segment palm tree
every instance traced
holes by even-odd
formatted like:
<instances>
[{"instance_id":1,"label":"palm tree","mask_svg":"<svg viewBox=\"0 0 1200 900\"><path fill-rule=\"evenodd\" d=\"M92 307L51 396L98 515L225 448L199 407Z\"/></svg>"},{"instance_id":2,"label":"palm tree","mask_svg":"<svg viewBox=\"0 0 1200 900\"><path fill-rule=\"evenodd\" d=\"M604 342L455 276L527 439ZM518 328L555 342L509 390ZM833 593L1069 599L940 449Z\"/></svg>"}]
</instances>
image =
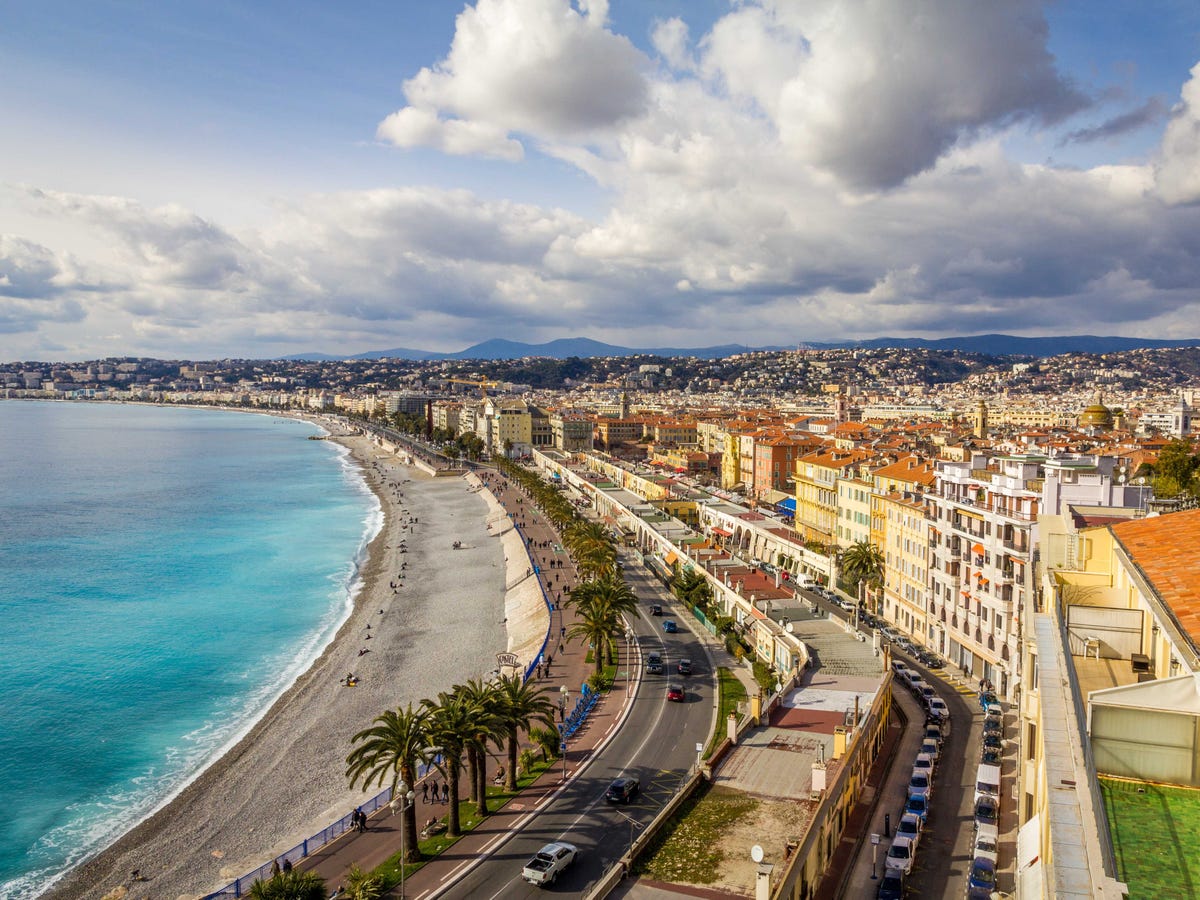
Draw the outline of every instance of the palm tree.
<instances>
[{"instance_id":1,"label":"palm tree","mask_svg":"<svg viewBox=\"0 0 1200 900\"><path fill-rule=\"evenodd\" d=\"M379 900L383 893L383 886L381 878L373 872L365 871L357 865L353 865L346 877L344 891L338 895L339 900Z\"/></svg>"},{"instance_id":2,"label":"palm tree","mask_svg":"<svg viewBox=\"0 0 1200 900\"><path fill-rule=\"evenodd\" d=\"M567 637L572 639L577 637L582 639L592 646L594 659L594 671L596 675L602 674L606 652L615 645L616 639L625 632L619 615L616 610L602 602L578 604L577 612L578 620L567 629Z\"/></svg>"},{"instance_id":3,"label":"palm tree","mask_svg":"<svg viewBox=\"0 0 1200 900\"><path fill-rule=\"evenodd\" d=\"M691 568L687 568L676 577L671 585L673 593L690 606L706 608L712 599L712 590L707 578L700 572Z\"/></svg>"},{"instance_id":4,"label":"palm tree","mask_svg":"<svg viewBox=\"0 0 1200 900\"><path fill-rule=\"evenodd\" d=\"M488 745L493 742L499 744L503 737L503 730L498 709L500 702L495 687L478 679L472 679L463 684L458 685L453 689L471 709L472 728L465 742L470 799L475 804L479 816L488 816L486 766L488 755Z\"/></svg>"},{"instance_id":5,"label":"palm tree","mask_svg":"<svg viewBox=\"0 0 1200 900\"><path fill-rule=\"evenodd\" d=\"M411 703L406 708L386 711L375 719L375 725L354 735L351 742L356 745L347 758L347 776L352 787L361 779L364 788L373 783L381 784L390 775L391 788L394 796L400 782L415 786L417 766L428 758L430 741L430 712L424 708L414 710ZM415 804L406 804L402 821L402 843L406 849L406 861L415 862L422 858L416 839L416 815Z\"/></svg>"},{"instance_id":6,"label":"palm tree","mask_svg":"<svg viewBox=\"0 0 1200 900\"><path fill-rule=\"evenodd\" d=\"M275 875L266 881L258 880L250 886L249 897L253 900L326 900L327 896L324 879L313 872L303 872L292 869Z\"/></svg>"},{"instance_id":7,"label":"palm tree","mask_svg":"<svg viewBox=\"0 0 1200 900\"><path fill-rule=\"evenodd\" d=\"M603 667L602 652L607 651L609 661L615 661L616 638L624 633L623 615L637 613L638 598L627 584L618 577L611 576L600 580L586 581L578 585L570 596L570 602L584 619L612 622L607 636L602 642L589 637L594 646L597 666L596 673L600 673Z\"/></svg>"},{"instance_id":8,"label":"palm tree","mask_svg":"<svg viewBox=\"0 0 1200 900\"><path fill-rule=\"evenodd\" d=\"M428 736L431 743L440 747L442 762L439 767L446 778L451 798L447 819L447 837L460 837L459 788L466 745L474 731L474 710L457 690L450 692L439 692L436 701L427 698L421 701L423 708L429 712Z\"/></svg>"},{"instance_id":9,"label":"palm tree","mask_svg":"<svg viewBox=\"0 0 1200 900\"><path fill-rule=\"evenodd\" d=\"M861 539L843 552L841 558L842 571L847 579L854 587L859 596L861 602L864 596L863 591L864 586L876 589L882 584L885 561L881 550L869 541Z\"/></svg>"},{"instance_id":10,"label":"palm tree","mask_svg":"<svg viewBox=\"0 0 1200 900\"><path fill-rule=\"evenodd\" d=\"M534 721L542 722L551 728L554 724L553 715L554 706L548 697L546 689L537 687L515 674L501 677L496 686L496 697L499 702L498 714L499 724L506 740L508 761L505 785L506 790L515 791L517 786L518 744L519 730L528 730Z\"/></svg>"}]
</instances>

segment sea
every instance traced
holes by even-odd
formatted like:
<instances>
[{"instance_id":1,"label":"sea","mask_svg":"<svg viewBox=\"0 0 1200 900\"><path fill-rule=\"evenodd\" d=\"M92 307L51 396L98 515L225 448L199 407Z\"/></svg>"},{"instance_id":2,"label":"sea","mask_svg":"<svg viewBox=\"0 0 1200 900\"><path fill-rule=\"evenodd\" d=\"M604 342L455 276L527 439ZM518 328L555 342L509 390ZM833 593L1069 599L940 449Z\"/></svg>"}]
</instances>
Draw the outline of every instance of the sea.
<instances>
[{"instance_id":1,"label":"sea","mask_svg":"<svg viewBox=\"0 0 1200 900\"><path fill-rule=\"evenodd\" d=\"M67 868L104 847L165 803L250 728L282 692L317 658L350 612L367 544L382 524L382 510L344 449L332 442L306 439L321 432L315 425L293 419L216 410L103 403L0 401L0 823L0 899L34 897Z\"/></svg>"}]
</instances>

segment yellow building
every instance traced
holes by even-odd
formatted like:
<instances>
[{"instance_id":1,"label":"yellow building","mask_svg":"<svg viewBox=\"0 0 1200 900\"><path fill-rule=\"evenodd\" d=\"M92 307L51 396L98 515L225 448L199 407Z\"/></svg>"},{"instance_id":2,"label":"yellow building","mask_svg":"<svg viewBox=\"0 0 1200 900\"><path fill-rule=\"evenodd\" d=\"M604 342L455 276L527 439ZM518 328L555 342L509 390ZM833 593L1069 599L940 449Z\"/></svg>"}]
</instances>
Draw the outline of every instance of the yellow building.
<instances>
[{"instance_id":1,"label":"yellow building","mask_svg":"<svg viewBox=\"0 0 1200 900\"><path fill-rule=\"evenodd\" d=\"M929 523L926 517L926 502L921 494L907 492L876 495L883 523L884 584L881 610L884 618L919 644L927 644L930 637L928 591Z\"/></svg>"},{"instance_id":2,"label":"yellow building","mask_svg":"<svg viewBox=\"0 0 1200 900\"><path fill-rule=\"evenodd\" d=\"M796 498L795 530L804 540L817 541L832 547L838 518L838 480L852 475L857 466L874 456L870 451L854 451L834 450L813 452L796 460L794 479Z\"/></svg>"}]
</instances>

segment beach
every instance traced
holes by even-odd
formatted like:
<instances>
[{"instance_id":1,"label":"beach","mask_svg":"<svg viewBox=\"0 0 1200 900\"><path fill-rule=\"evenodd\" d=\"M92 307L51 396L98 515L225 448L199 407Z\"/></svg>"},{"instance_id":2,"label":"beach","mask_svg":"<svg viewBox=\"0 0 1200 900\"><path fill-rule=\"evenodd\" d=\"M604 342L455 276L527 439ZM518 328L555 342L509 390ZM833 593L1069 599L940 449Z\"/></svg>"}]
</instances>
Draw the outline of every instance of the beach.
<instances>
[{"instance_id":1,"label":"beach","mask_svg":"<svg viewBox=\"0 0 1200 900\"><path fill-rule=\"evenodd\" d=\"M380 787L350 790L343 773L353 734L368 727L383 710L421 701L472 677L487 678L496 667L496 653L512 648L526 661L539 645L548 621L535 579L524 577L529 563L519 538L488 493L473 488L474 476L432 477L357 435L334 435L357 460L383 508L383 526L369 547L353 612L315 663L275 702L255 727L161 810L55 884L44 896L55 898L98 898L123 885L129 898L197 897L219 888L313 835L379 791ZM345 686L350 672L359 678L355 687ZM135 869L146 881L130 881ZM512 612L512 635L504 624Z\"/></svg>"}]
</instances>

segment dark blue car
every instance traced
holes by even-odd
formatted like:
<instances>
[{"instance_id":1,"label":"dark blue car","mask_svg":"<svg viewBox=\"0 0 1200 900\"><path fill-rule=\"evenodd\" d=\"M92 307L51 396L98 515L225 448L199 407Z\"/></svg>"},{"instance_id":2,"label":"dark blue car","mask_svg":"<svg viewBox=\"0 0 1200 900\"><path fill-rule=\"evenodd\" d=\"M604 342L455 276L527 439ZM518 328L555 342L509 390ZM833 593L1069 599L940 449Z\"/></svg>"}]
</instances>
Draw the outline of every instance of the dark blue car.
<instances>
[{"instance_id":1,"label":"dark blue car","mask_svg":"<svg viewBox=\"0 0 1200 900\"><path fill-rule=\"evenodd\" d=\"M675 621L671 619L664 619L662 625L663 629L665 633L677 633L677 625Z\"/></svg>"}]
</instances>

